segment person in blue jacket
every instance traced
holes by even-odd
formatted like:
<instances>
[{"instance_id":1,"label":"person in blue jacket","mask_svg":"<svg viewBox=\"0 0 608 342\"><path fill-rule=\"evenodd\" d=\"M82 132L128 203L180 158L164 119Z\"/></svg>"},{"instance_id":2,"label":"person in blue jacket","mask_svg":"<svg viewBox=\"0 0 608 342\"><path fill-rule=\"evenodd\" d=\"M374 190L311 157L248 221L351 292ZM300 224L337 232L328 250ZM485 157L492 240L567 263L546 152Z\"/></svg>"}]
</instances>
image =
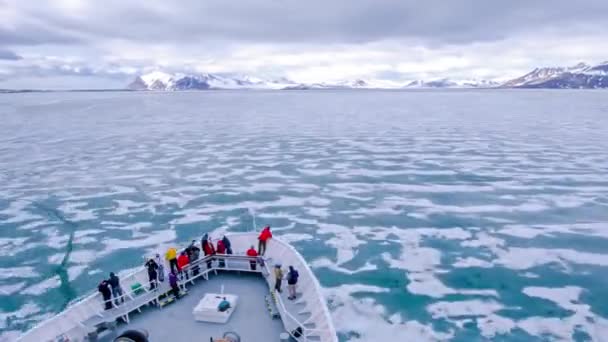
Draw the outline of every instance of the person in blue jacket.
<instances>
[{"instance_id":1,"label":"person in blue jacket","mask_svg":"<svg viewBox=\"0 0 608 342\"><path fill-rule=\"evenodd\" d=\"M287 279L289 295L288 299L292 300L296 299L296 286L298 281L299 275L298 271L294 269L294 267L293 266L289 266L289 270L287 275Z\"/></svg>"}]
</instances>

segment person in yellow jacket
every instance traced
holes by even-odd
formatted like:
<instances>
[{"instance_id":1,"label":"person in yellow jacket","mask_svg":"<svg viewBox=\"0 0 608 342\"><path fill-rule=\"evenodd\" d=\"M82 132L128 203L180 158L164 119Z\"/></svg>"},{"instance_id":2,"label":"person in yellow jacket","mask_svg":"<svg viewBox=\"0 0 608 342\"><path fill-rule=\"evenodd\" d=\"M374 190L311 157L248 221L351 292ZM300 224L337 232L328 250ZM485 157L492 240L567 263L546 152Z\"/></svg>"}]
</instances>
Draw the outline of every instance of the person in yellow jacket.
<instances>
[{"instance_id":1,"label":"person in yellow jacket","mask_svg":"<svg viewBox=\"0 0 608 342\"><path fill-rule=\"evenodd\" d=\"M174 247L170 247L167 251L165 255L165 259L169 262L171 271L175 272L176 273L176 275L179 270L179 268L177 262L177 252L175 248Z\"/></svg>"},{"instance_id":2,"label":"person in yellow jacket","mask_svg":"<svg viewBox=\"0 0 608 342\"><path fill-rule=\"evenodd\" d=\"M275 277L275 290L280 293L282 292L281 287L283 276L283 272L280 264L276 264L275 267L274 271Z\"/></svg>"}]
</instances>

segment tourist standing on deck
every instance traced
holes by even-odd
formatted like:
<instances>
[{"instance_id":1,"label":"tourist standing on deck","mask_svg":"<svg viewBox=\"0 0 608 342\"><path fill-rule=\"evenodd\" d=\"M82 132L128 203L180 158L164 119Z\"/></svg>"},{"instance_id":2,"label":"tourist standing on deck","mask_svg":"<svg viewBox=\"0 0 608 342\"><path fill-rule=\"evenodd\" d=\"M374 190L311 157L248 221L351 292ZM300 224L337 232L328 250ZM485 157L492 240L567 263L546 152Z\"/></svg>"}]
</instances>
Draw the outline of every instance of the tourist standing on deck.
<instances>
[{"instance_id":1,"label":"tourist standing on deck","mask_svg":"<svg viewBox=\"0 0 608 342\"><path fill-rule=\"evenodd\" d=\"M247 249L246 255L251 258L250 262L250 266L251 270L256 270L256 267L258 254L253 245L252 245L248 251Z\"/></svg>"},{"instance_id":2,"label":"tourist standing on deck","mask_svg":"<svg viewBox=\"0 0 608 342\"><path fill-rule=\"evenodd\" d=\"M275 267L274 271L275 277L275 290L280 293L281 293L281 287L283 276L283 272L280 264L276 264Z\"/></svg>"},{"instance_id":3,"label":"tourist standing on deck","mask_svg":"<svg viewBox=\"0 0 608 342\"><path fill-rule=\"evenodd\" d=\"M120 298L120 302L124 302L123 292L121 287L120 284L119 278L112 272L110 272L108 282L112 288L112 292L116 305L119 305L119 300Z\"/></svg>"},{"instance_id":4,"label":"tourist standing on deck","mask_svg":"<svg viewBox=\"0 0 608 342\"><path fill-rule=\"evenodd\" d=\"M147 269L149 280L150 286L150 290L152 290L156 288L156 283L158 275L157 272L158 268L158 264L154 261L155 260L151 258L146 262L145 266Z\"/></svg>"},{"instance_id":5,"label":"tourist standing on deck","mask_svg":"<svg viewBox=\"0 0 608 342\"><path fill-rule=\"evenodd\" d=\"M207 233L205 233L202 238L201 241L201 248L205 254L205 256L207 255L205 251L207 249L206 246L209 242L209 238Z\"/></svg>"},{"instance_id":6,"label":"tourist standing on deck","mask_svg":"<svg viewBox=\"0 0 608 342\"><path fill-rule=\"evenodd\" d=\"M112 309L112 298L111 300L112 293L110 288L110 284L106 279L102 280L98 286L98 290L102 295L105 310L109 310Z\"/></svg>"},{"instance_id":7,"label":"tourist standing on deck","mask_svg":"<svg viewBox=\"0 0 608 342\"><path fill-rule=\"evenodd\" d=\"M185 279L188 280L189 278L187 269L184 269L187 267L189 263L189 259L187 254L186 251L182 251L179 256L177 260L178 272L182 279L183 279L185 274Z\"/></svg>"},{"instance_id":8,"label":"tourist standing on deck","mask_svg":"<svg viewBox=\"0 0 608 342\"><path fill-rule=\"evenodd\" d=\"M196 240L192 240L191 244L188 247L187 246L185 250L190 260L192 259L192 254L194 246L195 248Z\"/></svg>"},{"instance_id":9,"label":"tourist standing on deck","mask_svg":"<svg viewBox=\"0 0 608 342\"><path fill-rule=\"evenodd\" d=\"M171 272L169 275L169 283L173 293L176 299L177 299L181 296L179 295L180 291L178 285L178 279L176 273L171 270Z\"/></svg>"},{"instance_id":10,"label":"tourist standing on deck","mask_svg":"<svg viewBox=\"0 0 608 342\"><path fill-rule=\"evenodd\" d=\"M155 261L157 263L158 269L157 274L158 272L158 280L161 282L165 281L164 280L164 266L159 254L156 254Z\"/></svg>"},{"instance_id":11,"label":"tourist standing on deck","mask_svg":"<svg viewBox=\"0 0 608 342\"><path fill-rule=\"evenodd\" d=\"M165 258L169 263L170 265L170 269L176 273L178 272L177 257L177 252L175 248L172 247L168 249L166 253Z\"/></svg>"},{"instance_id":12,"label":"tourist standing on deck","mask_svg":"<svg viewBox=\"0 0 608 342\"><path fill-rule=\"evenodd\" d=\"M196 242L194 239L191 244L188 248L189 252L188 255L190 263L192 266L192 275L195 276L199 274L200 270L199 266L197 262L200 256L200 249L197 245L196 247Z\"/></svg>"},{"instance_id":13,"label":"tourist standing on deck","mask_svg":"<svg viewBox=\"0 0 608 342\"><path fill-rule=\"evenodd\" d=\"M292 300L296 299L296 285L298 281L299 275L298 271L293 268L293 266L289 266L289 271L287 275L287 281L288 285L289 295L288 299Z\"/></svg>"},{"instance_id":14,"label":"tourist standing on deck","mask_svg":"<svg viewBox=\"0 0 608 342\"><path fill-rule=\"evenodd\" d=\"M207 267L209 270L212 266L212 262L214 260L210 257L215 254L215 250L213 244L208 240L210 240L207 233L203 237L202 243L202 247L205 257L208 257L207 263Z\"/></svg>"},{"instance_id":15,"label":"tourist standing on deck","mask_svg":"<svg viewBox=\"0 0 608 342\"><path fill-rule=\"evenodd\" d=\"M266 250L267 241L271 238L272 238L272 234L270 230L270 226L265 226L267 227L264 227L260 234L258 238L259 241L258 246L258 254L260 255L264 255Z\"/></svg>"},{"instance_id":16,"label":"tourist standing on deck","mask_svg":"<svg viewBox=\"0 0 608 342\"><path fill-rule=\"evenodd\" d=\"M229 239L225 236L223 236L222 239L224 245L226 249L226 254L230 255L233 254L232 248L231 247L231 243Z\"/></svg>"},{"instance_id":17,"label":"tourist standing on deck","mask_svg":"<svg viewBox=\"0 0 608 342\"><path fill-rule=\"evenodd\" d=\"M217 241L217 243L216 254L221 255L227 254L226 253L226 248L224 244L223 239L221 239ZM225 259L221 258L219 259L218 260L218 267L222 268L225 267Z\"/></svg>"}]
</instances>

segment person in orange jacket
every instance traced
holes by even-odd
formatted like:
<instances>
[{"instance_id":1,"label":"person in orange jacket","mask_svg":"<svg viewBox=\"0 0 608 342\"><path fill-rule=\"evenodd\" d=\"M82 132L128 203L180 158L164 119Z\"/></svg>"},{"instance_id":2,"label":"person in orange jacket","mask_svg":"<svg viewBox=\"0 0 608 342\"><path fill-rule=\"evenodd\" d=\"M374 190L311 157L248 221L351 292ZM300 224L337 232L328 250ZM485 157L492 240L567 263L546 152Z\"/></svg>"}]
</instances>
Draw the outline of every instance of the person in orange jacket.
<instances>
[{"instance_id":1,"label":"person in orange jacket","mask_svg":"<svg viewBox=\"0 0 608 342\"><path fill-rule=\"evenodd\" d=\"M252 245L249 250L247 250L246 254L248 257L252 257L252 259L250 261L250 266L251 270L256 270L257 260L256 261L258 254L253 245ZM253 259L253 257L256 257L256 259Z\"/></svg>"},{"instance_id":2,"label":"person in orange jacket","mask_svg":"<svg viewBox=\"0 0 608 342\"><path fill-rule=\"evenodd\" d=\"M179 273L181 276L185 275L186 280L189 280L188 271L183 269L189 264L189 259L187 254L186 251L182 251L180 255L177 260L177 264Z\"/></svg>"},{"instance_id":3,"label":"person in orange jacket","mask_svg":"<svg viewBox=\"0 0 608 342\"><path fill-rule=\"evenodd\" d=\"M258 246L258 253L259 255L263 255L265 254L267 241L271 238L272 238L272 234L270 230L270 226L265 226L267 227L264 227L260 234L258 238L259 241Z\"/></svg>"}]
</instances>

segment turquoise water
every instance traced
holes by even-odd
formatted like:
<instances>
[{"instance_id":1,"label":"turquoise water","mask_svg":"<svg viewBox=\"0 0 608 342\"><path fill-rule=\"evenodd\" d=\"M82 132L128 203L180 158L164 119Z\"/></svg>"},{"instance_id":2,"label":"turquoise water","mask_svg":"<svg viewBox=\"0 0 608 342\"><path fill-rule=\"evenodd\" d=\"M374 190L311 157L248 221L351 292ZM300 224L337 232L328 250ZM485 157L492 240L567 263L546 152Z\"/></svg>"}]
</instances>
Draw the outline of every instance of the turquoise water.
<instances>
[{"instance_id":1,"label":"turquoise water","mask_svg":"<svg viewBox=\"0 0 608 342\"><path fill-rule=\"evenodd\" d=\"M599 91L355 91L257 92L222 91L194 93L76 93L0 95L0 330L3 339L13 340L19 332L65 307L69 301L90 291L109 272L139 266L142 254L170 244L182 244L205 233L251 230L253 211L258 225L269 224L305 256L322 283L341 341L570 341L602 341L608 333L608 93Z\"/></svg>"}]
</instances>

